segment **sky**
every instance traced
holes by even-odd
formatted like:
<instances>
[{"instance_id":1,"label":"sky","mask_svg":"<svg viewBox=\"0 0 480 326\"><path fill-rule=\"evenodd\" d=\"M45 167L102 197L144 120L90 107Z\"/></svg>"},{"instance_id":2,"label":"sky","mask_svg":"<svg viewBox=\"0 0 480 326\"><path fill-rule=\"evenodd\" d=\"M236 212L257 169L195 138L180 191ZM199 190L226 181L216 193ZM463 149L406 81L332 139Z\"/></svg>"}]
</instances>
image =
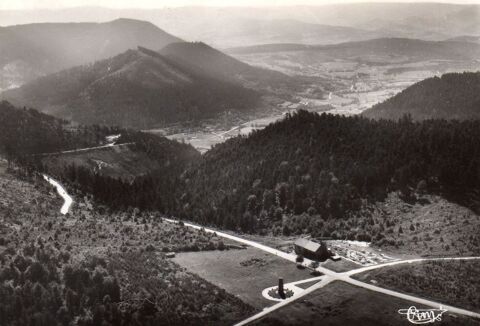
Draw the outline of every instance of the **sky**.
<instances>
[{"instance_id":1,"label":"sky","mask_svg":"<svg viewBox=\"0 0 480 326\"><path fill-rule=\"evenodd\" d=\"M349 3L370 2L367 0L0 0L0 10L23 9L58 9L71 7L90 6L97 6L115 8L157 8L174 7L195 5L208 6L260 6L317 5L337 3ZM480 4L480 0L424 0L420 1L404 0L385 0L383 1L370 1L373 2L434 2Z\"/></svg>"}]
</instances>

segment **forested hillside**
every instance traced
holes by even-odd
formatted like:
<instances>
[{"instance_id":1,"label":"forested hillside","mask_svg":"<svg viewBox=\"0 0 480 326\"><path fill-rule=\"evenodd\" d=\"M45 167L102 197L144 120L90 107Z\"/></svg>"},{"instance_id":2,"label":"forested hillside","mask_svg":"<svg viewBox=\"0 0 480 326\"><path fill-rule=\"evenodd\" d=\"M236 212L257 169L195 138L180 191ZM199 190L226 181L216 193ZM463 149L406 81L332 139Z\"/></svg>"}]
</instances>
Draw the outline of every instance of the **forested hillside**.
<instances>
[{"instance_id":1,"label":"forested hillside","mask_svg":"<svg viewBox=\"0 0 480 326\"><path fill-rule=\"evenodd\" d=\"M440 77L432 77L415 84L409 87L400 93L382 103L378 104L362 113L366 117L378 119L398 119L408 113L414 120L435 119L454 119L463 120L480 118L480 72L465 72L463 73L453 73L445 74Z\"/></svg>"},{"instance_id":2,"label":"forested hillside","mask_svg":"<svg viewBox=\"0 0 480 326\"><path fill-rule=\"evenodd\" d=\"M409 203L418 200L418 194L431 193L439 195L475 210L479 209L480 159L480 121L430 120L414 122L406 116L398 121L385 120L377 121L359 117L346 117L300 111L248 136L239 136L215 147L201 157L191 146L140 132L122 131L119 143L132 143L131 151L139 151L158 164L148 173L129 181L105 175L86 166L71 164L50 169L48 165L35 160L39 171L46 171L76 189L92 194L97 201L107 204L113 209L120 210L136 207L142 210L152 210L205 224L251 232L311 233L343 238L355 227L353 238L370 239L364 232L376 224L367 210L376 202L385 200L390 192L398 192L403 201Z\"/></svg>"},{"instance_id":3,"label":"forested hillside","mask_svg":"<svg viewBox=\"0 0 480 326\"><path fill-rule=\"evenodd\" d=\"M69 181L71 185L96 196L99 200L111 203L115 201L126 207L137 199L150 205L171 202L174 198L172 194L175 187L175 181L190 163L198 159L201 155L192 146L167 139L167 138L125 129L110 127L88 126L73 126L62 120L57 119L32 109L19 109L4 101L0 103L0 117L2 124L0 131L0 157L4 157L9 161L18 163L22 166L32 168L39 172L46 172L62 180ZM142 178L138 179L137 183L130 185L130 181L123 181L118 178L94 169L78 160L67 164L62 164L62 155L61 151L88 148L104 144L106 135L119 134L116 144L128 144L129 152L129 157L147 158L149 162L149 169L143 174L150 173L157 175L155 182L141 182ZM150 196L141 194L147 186ZM127 197L130 201L123 202ZM43 155L47 153L54 153L50 155Z\"/></svg>"},{"instance_id":4,"label":"forested hillside","mask_svg":"<svg viewBox=\"0 0 480 326\"><path fill-rule=\"evenodd\" d=\"M95 124L112 125L145 129L170 123L195 120L212 117L227 110L245 110L254 108L259 97L257 92L235 84L216 79L188 64L176 62L146 48L139 48L135 50L129 50L115 57L84 66L80 66L40 78L15 89L2 93L2 97L17 105L33 106L43 112L84 124Z\"/></svg>"},{"instance_id":5,"label":"forested hillside","mask_svg":"<svg viewBox=\"0 0 480 326\"><path fill-rule=\"evenodd\" d=\"M5 172L4 162L0 161L0 214L2 221L0 229L0 324L21 326L102 325L231 325L253 313L253 309L225 291L189 272L165 257L165 252L174 251L224 250L228 244L212 234L188 228L180 224L164 223L159 214L142 212L135 210L109 212L105 207L100 208L81 196L75 196L75 203L66 216L60 214L61 201L55 189L39 176L27 177L18 170L18 175Z\"/></svg>"},{"instance_id":6,"label":"forested hillside","mask_svg":"<svg viewBox=\"0 0 480 326\"><path fill-rule=\"evenodd\" d=\"M118 209L130 206L142 209L157 209L161 212L202 223L249 232L268 232L272 230L285 233L320 232L325 236L334 236L333 230L327 231L321 227L325 221L345 221L364 214L365 208L377 201L383 201L390 192L398 191L405 202L415 201L418 193L435 193L477 210L480 175L480 122L433 120L414 122L407 118L396 121L376 121L358 117L346 117L300 111L247 137L239 136L215 147L200 158L191 160L185 165L186 171L170 178L166 184L164 172L154 172L139 178L129 185L114 179L93 177L87 182L96 186L91 189L98 199ZM335 235L344 237L349 227L336 225ZM360 233L366 227L357 226Z\"/></svg>"},{"instance_id":7,"label":"forested hillside","mask_svg":"<svg viewBox=\"0 0 480 326\"><path fill-rule=\"evenodd\" d=\"M39 112L33 109L25 109L16 108L4 100L0 104L0 119L1 123L0 134L0 154L13 158L28 154L47 153L99 145L106 138L104 136L117 132L119 128L109 128L96 126L68 128L70 123Z\"/></svg>"},{"instance_id":8,"label":"forested hillside","mask_svg":"<svg viewBox=\"0 0 480 326\"><path fill-rule=\"evenodd\" d=\"M112 208L120 210L132 207L137 207L142 209L153 208L162 212L172 212L176 206L179 181L180 176L190 164L200 159L200 153L190 145L176 142L166 138L140 132L125 132L118 142L132 143L129 147L132 152L139 151L139 157L146 155L150 161L155 162L155 167L150 169L146 175L138 176L132 180L123 177L119 178L114 176L104 174L100 171L95 171L87 166L75 164L66 165L59 169L55 166L51 167L47 164L43 164L39 168L46 171L71 185L73 189L80 189L84 192L93 195L97 201L109 204Z\"/></svg>"},{"instance_id":9,"label":"forested hillside","mask_svg":"<svg viewBox=\"0 0 480 326\"><path fill-rule=\"evenodd\" d=\"M302 111L247 137L237 137L217 146L205 154L197 166L189 170L183 175L184 191L179 209L182 217L194 219L202 223L211 223L230 228L239 228L252 232L282 224L283 216L307 214L312 223L330 219L341 219L359 211L365 199L372 201L384 199L389 191L400 190L405 200L411 199L411 193L418 188L424 191L438 192L452 199L467 198L478 190L480 178L480 122L430 121L415 123L406 118L398 122L388 121L377 122L358 117L344 117L324 114L320 115Z\"/></svg>"},{"instance_id":10,"label":"forested hillside","mask_svg":"<svg viewBox=\"0 0 480 326\"><path fill-rule=\"evenodd\" d=\"M170 44L161 49L160 53L175 61L188 64L199 68L206 74L214 78L237 82L249 87L275 88L288 86L294 88L296 83L295 79L280 72L252 66L238 60L202 42L180 42Z\"/></svg>"}]
</instances>

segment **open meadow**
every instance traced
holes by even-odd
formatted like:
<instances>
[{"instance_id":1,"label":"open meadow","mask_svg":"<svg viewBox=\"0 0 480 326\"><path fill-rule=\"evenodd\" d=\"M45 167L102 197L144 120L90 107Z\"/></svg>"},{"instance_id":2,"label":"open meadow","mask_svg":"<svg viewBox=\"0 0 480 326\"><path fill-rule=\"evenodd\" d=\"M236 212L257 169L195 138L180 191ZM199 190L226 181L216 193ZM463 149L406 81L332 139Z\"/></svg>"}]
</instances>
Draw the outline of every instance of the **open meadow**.
<instances>
[{"instance_id":1,"label":"open meadow","mask_svg":"<svg viewBox=\"0 0 480 326\"><path fill-rule=\"evenodd\" d=\"M262 296L262 292L265 288L277 285L279 278L283 278L286 283L296 281L313 277L308 269L297 269L296 265L286 260L252 247L248 247L247 249L239 250L191 253L180 253L172 260L185 268L190 272L196 274L215 285L233 294L242 300L258 309L273 305L275 302L267 300Z\"/></svg>"}]
</instances>

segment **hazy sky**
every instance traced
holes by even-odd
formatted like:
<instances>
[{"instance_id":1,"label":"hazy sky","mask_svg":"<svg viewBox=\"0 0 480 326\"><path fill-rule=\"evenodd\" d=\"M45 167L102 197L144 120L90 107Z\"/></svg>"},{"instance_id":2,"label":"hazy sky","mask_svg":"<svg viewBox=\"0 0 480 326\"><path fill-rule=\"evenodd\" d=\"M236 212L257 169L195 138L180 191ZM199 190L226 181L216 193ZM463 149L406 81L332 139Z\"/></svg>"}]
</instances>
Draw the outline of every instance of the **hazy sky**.
<instances>
[{"instance_id":1,"label":"hazy sky","mask_svg":"<svg viewBox=\"0 0 480 326\"><path fill-rule=\"evenodd\" d=\"M25 9L48 8L55 9L68 7L89 6L98 6L116 8L156 8L171 7L193 5L218 6L266 6L289 5L316 5L336 3L343 3L368 2L368 0L0 0L0 9ZM460 3L475 3L480 4L480 0L452 0L448 1L436 0L409 1L395 0L386 0L384 1L370 1L373 2L437 2Z\"/></svg>"}]
</instances>

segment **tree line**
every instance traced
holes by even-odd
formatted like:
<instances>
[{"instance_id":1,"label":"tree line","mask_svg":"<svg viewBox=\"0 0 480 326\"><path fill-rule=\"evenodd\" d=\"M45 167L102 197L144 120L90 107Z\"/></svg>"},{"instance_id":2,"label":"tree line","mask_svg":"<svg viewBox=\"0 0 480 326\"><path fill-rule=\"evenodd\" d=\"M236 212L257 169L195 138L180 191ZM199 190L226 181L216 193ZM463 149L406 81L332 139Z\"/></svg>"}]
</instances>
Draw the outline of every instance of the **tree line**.
<instances>
[{"instance_id":1,"label":"tree line","mask_svg":"<svg viewBox=\"0 0 480 326\"><path fill-rule=\"evenodd\" d=\"M397 121L371 120L364 117L348 117L299 111L248 136L238 136L216 146L201 157L191 146L139 132L124 132L121 141L135 142L137 150L143 151L159 162L157 169L132 181L115 179L75 165L65 166L63 170L49 171L61 179L86 192L93 194L97 200L119 210L134 206L144 210L153 210L202 223L247 232L262 232L285 226L284 217L299 216L298 220L314 229L329 219L343 219L353 216L368 202L382 201L390 191L400 191L405 201L413 199L412 192L425 191L440 194L474 209L478 209L478 191L480 175L480 121L430 120L414 122L408 115ZM285 233L295 232L295 225L288 225ZM34 168L40 170L47 168L40 164Z\"/></svg>"},{"instance_id":2,"label":"tree line","mask_svg":"<svg viewBox=\"0 0 480 326\"><path fill-rule=\"evenodd\" d=\"M96 198L121 210L129 206L158 211L201 223L250 232L269 230L281 224L285 216L309 216L315 226L315 220L341 219L352 216L367 202L382 201L390 191L400 191L405 200L411 200L413 192L424 191L439 193L451 199L473 207L478 196L480 152L480 122L435 120L415 122L407 116L398 121L375 121L360 117L346 117L301 111L248 136L239 136L218 145L201 157L194 155L184 155L181 164L174 164L137 178L131 183L98 175L78 166L66 167L64 177L93 192Z\"/></svg>"}]
</instances>

